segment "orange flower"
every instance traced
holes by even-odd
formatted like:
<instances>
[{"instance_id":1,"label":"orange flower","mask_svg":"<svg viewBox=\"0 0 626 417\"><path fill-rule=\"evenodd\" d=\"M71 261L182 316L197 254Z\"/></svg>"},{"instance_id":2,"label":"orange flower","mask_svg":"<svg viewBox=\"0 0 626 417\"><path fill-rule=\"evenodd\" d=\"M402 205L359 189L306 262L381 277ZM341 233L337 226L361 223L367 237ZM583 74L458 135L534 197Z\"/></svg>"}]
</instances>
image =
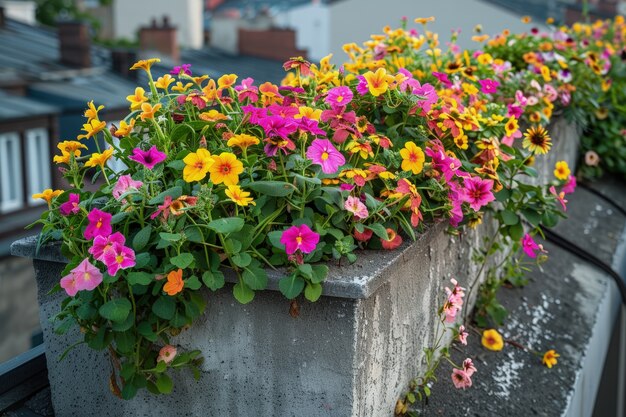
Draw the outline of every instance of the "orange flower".
<instances>
[{"instance_id":1,"label":"orange flower","mask_svg":"<svg viewBox=\"0 0 626 417\"><path fill-rule=\"evenodd\" d=\"M93 104L93 100L91 100L91 101L87 103L88 107L85 111L84 113L84 117L86 117L88 122L89 122L94 119L98 119L98 112L105 107L101 105L97 107Z\"/></svg>"},{"instance_id":2,"label":"orange flower","mask_svg":"<svg viewBox=\"0 0 626 417\"><path fill-rule=\"evenodd\" d=\"M140 108L142 103L143 103L149 100L148 99L145 95L145 90L141 87L136 87L134 95L130 95L126 97L127 101L131 102L130 110L136 110Z\"/></svg>"},{"instance_id":3,"label":"orange flower","mask_svg":"<svg viewBox=\"0 0 626 417\"><path fill-rule=\"evenodd\" d=\"M221 89L230 87L235 84L236 81L238 77L234 74L225 74L218 79L218 87Z\"/></svg>"},{"instance_id":4,"label":"orange flower","mask_svg":"<svg viewBox=\"0 0 626 417\"><path fill-rule=\"evenodd\" d=\"M542 361L543 364L549 368L551 368L555 365L557 364L557 358L561 356L554 350L548 350L544 355Z\"/></svg>"},{"instance_id":5,"label":"orange flower","mask_svg":"<svg viewBox=\"0 0 626 417\"><path fill-rule=\"evenodd\" d=\"M163 289L168 295L173 296L181 292L184 286L184 282L182 278L182 269L178 269L178 270L170 272L167 276L167 282L164 286Z\"/></svg>"},{"instance_id":6,"label":"orange flower","mask_svg":"<svg viewBox=\"0 0 626 417\"><path fill-rule=\"evenodd\" d=\"M120 127L116 129L113 135L118 138L125 137L123 136L128 136L132 131L135 125L136 120L132 118L128 124L125 120L120 121Z\"/></svg>"},{"instance_id":7,"label":"orange flower","mask_svg":"<svg viewBox=\"0 0 626 417\"><path fill-rule=\"evenodd\" d=\"M239 181L239 176L243 171L243 164L238 160L234 154L226 152L222 152L219 156L213 156L214 162L209 168L211 182L212 181L215 185L223 183L227 186L232 185L236 185Z\"/></svg>"},{"instance_id":8,"label":"orange flower","mask_svg":"<svg viewBox=\"0 0 626 417\"><path fill-rule=\"evenodd\" d=\"M171 83L175 82L174 78L169 74L162 75L164 76L158 78L155 84L156 87L167 91L168 88Z\"/></svg>"},{"instance_id":9,"label":"orange flower","mask_svg":"<svg viewBox=\"0 0 626 417\"><path fill-rule=\"evenodd\" d=\"M85 134L79 135L78 134L77 139L90 138L92 137L101 131L106 128L106 122L97 120L98 119L93 119L88 123L83 125L82 130L86 132Z\"/></svg>"},{"instance_id":10,"label":"orange flower","mask_svg":"<svg viewBox=\"0 0 626 417\"><path fill-rule=\"evenodd\" d=\"M154 107L149 103L143 103L141 106L142 113L140 115L141 120L144 121L147 119L154 119L155 113L162 107L161 103L157 103Z\"/></svg>"},{"instance_id":11,"label":"orange flower","mask_svg":"<svg viewBox=\"0 0 626 417\"><path fill-rule=\"evenodd\" d=\"M64 192L61 190L57 190L47 189L39 193L31 195L33 199L41 199L45 200L48 204L50 204L52 200Z\"/></svg>"},{"instance_id":12,"label":"orange flower","mask_svg":"<svg viewBox=\"0 0 626 417\"><path fill-rule=\"evenodd\" d=\"M207 112L200 113L198 117L202 120L209 122L215 122L228 119L229 118L225 115L216 110L213 109Z\"/></svg>"},{"instance_id":13,"label":"orange flower","mask_svg":"<svg viewBox=\"0 0 626 417\"><path fill-rule=\"evenodd\" d=\"M131 70L143 69L147 72L148 72L153 64L156 63L160 62L161 60L157 58L152 58L150 59L144 60L140 60L134 64L133 65L130 69Z\"/></svg>"}]
</instances>

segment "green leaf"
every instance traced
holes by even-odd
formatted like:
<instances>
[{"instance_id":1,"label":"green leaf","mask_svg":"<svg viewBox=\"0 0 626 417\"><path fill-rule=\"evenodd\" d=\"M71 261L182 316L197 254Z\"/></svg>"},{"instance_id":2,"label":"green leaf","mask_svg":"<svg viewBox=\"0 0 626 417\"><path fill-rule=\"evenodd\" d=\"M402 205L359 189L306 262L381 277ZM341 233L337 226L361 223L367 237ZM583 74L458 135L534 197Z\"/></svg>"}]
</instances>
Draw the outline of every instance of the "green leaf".
<instances>
[{"instance_id":1,"label":"green leaf","mask_svg":"<svg viewBox=\"0 0 626 417\"><path fill-rule=\"evenodd\" d=\"M517 241L519 241L522 237L524 233L524 231L523 227L521 223L520 223L510 226L509 227L509 234L512 240Z\"/></svg>"},{"instance_id":2,"label":"green leaf","mask_svg":"<svg viewBox=\"0 0 626 417\"><path fill-rule=\"evenodd\" d=\"M305 285L305 281L301 277L294 274L290 275L279 280L279 288L281 292L285 297L289 299L293 299L297 297L303 290Z\"/></svg>"},{"instance_id":3,"label":"green leaf","mask_svg":"<svg viewBox=\"0 0 626 417\"><path fill-rule=\"evenodd\" d=\"M135 262L136 260L135 268L139 269L145 267L150 261L150 254L145 252L136 255Z\"/></svg>"},{"instance_id":4,"label":"green leaf","mask_svg":"<svg viewBox=\"0 0 626 417\"><path fill-rule=\"evenodd\" d=\"M306 263L298 266L298 271L299 271L301 275L310 280L314 279L313 278L313 270L311 265Z\"/></svg>"},{"instance_id":5,"label":"green leaf","mask_svg":"<svg viewBox=\"0 0 626 417\"><path fill-rule=\"evenodd\" d=\"M152 312L157 316L165 320L170 320L173 318L176 308L176 303L174 299L169 296L162 296L155 301L152 307Z\"/></svg>"},{"instance_id":6,"label":"green leaf","mask_svg":"<svg viewBox=\"0 0 626 417\"><path fill-rule=\"evenodd\" d=\"M311 281L313 283L319 283L323 282L326 278L328 274L329 268L327 265L314 265L312 266L313 274Z\"/></svg>"},{"instance_id":7,"label":"green leaf","mask_svg":"<svg viewBox=\"0 0 626 417\"><path fill-rule=\"evenodd\" d=\"M171 168L175 170L180 171L184 169L186 165L182 160L174 160L167 164L167 167Z\"/></svg>"},{"instance_id":8,"label":"green leaf","mask_svg":"<svg viewBox=\"0 0 626 417\"><path fill-rule=\"evenodd\" d=\"M146 246L149 241L151 235L152 229L152 225L147 225L138 232L133 239L132 243L133 247L136 252L140 251Z\"/></svg>"},{"instance_id":9,"label":"green leaf","mask_svg":"<svg viewBox=\"0 0 626 417\"><path fill-rule=\"evenodd\" d=\"M242 268L246 267L251 264L252 259L250 255L246 252L241 252L243 253L238 253L232 256L231 259L235 265Z\"/></svg>"},{"instance_id":10,"label":"green leaf","mask_svg":"<svg viewBox=\"0 0 626 417\"><path fill-rule=\"evenodd\" d=\"M136 394L138 389L137 388L133 383L129 382L127 382L123 387L121 391L121 395L124 400L129 400L135 397Z\"/></svg>"},{"instance_id":11,"label":"green leaf","mask_svg":"<svg viewBox=\"0 0 626 417\"><path fill-rule=\"evenodd\" d=\"M200 286L202 285L199 280L197 276L194 275L184 281L184 285L186 289L187 288L191 290L197 290L202 287Z\"/></svg>"},{"instance_id":12,"label":"green leaf","mask_svg":"<svg viewBox=\"0 0 626 417\"><path fill-rule=\"evenodd\" d=\"M245 223L243 218L238 217L231 217L227 218L222 218L212 221L207 224L207 227L214 231L218 233L226 234L239 231Z\"/></svg>"},{"instance_id":13,"label":"green leaf","mask_svg":"<svg viewBox=\"0 0 626 417\"><path fill-rule=\"evenodd\" d=\"M110 223L114 225L115 224L117 224L121 222L127 217L128 217L128 213L126 212L120 212L122 213L118 213L112 216L111 221Z\"/></svg>"},{"instance_id":14,"label":"green leaf","mask_svg":"<svg viewBox=\"0 0 626 417\"><path fill-rule=\"evenodd\" d=\"M530 209L522 209L522 214L526 219L531 224L536 227L540 224L541 220L541 216L537 211Z\"/></svg>"},{"instance_id":15,"label":"green leaf","mask_svg":"<svg viewBox=\"0 0 626 417\"><path fill-rule=\"evenodd\" d=\"M245 268L242 275L243 280L247 286L254 290L262 290L266 288L268 279L267 274L264 269L257 267L252 267L248 268Z\"/></svg>"},{"instance_id":16,"label":"green leaf","mask_svg":"<svg viewBox=\"0 0 626 417\"><path fill-rule=\"evenodd\" d=\"M120 322L112 322L111 324L111 328L113 331L120 332L124 332L130 329L135 323L135 318L133 314L129 314L125 320Z\"/></svg>"},{"instance_id":17,"label":"green leaf","mask_svg":"<svg viewBox=\"0 0 626 417\"><path fill-rule=\"evenodd\" d=\"M510 198L511 194L511 193L507 188L503 188L502 190L494 194L495 197L497 201L501 202L505 202Z\"/></svg>"},{"instance_id":18,"label":"green leaf","mask_svg":"<svg viewBox=\"0 0 626 417\"><path fill-rule=\"evenodd\" d=\"M194 135L195 133L194 129L186 123L180 123L173 128L169 134L171 143L181 143L185 141L189 137Z\"/></svg>"},{"instance_id":19,"label":"green leaf","mask_svg":"<svg viewBox=\"0 0 626 417\"><path fill-rule=\"evenodd\" d=\"M136 339L132 331L126 331L122 332L114 332L114 340L116 345L120 352L124 353L128 353L133 352Z\"/></svg>"},{"instance_id":20,"label":"green leaf","mask_svg":"<svg viewBox=\"0 0 626 417\"><path fill-rule=\"evenodd\" d=\"M380 238L385 240L389 239L389 236L387 232L385 227L381 224L379 223L375 223L366 226L367 228L372 230L376 236Z\"/></svg>"},{"instance_id":21,"label":"green leaf","mask_svg":"<svg viewBox=\"0 0 626 417\"><path fill-rule=\"evenodd\" d=\"M166 196L170 196L172 199L176 199L182 195L182 187L178 186L175 186L162 192L150 200L147 204L152 205L162 204Z\"/></svg>"},{"instance_id":22,"label":"green leaf","mask_svg":"<svg viewBox=\"0 0 626 417\"><path fill-rule=\"evenodd\" d=\"M255 295L254 291L249 288L245 283L239 282L233 288L233 294L236 300L242 304L246 304L252 301Z\"/></svg>"},{"instance_id":23,"label":"green leaf","mask_svg":"<svg viewBox=\"0 0 626 417\"><path fill-rule=\"evenodd\" d=\"M269 233L268 234L268 239L273 246L284 251L285 247L280 241L283 231L273 231Z\"/></svg>"},{"instance_id":24,"label":"green leaf","mask_svg":"<svg viewBox=\"0 0 626 417\"><path fill-rule=\"evenodd\" d=\"M202 280L207 287L213 291L215 291L223 287L225 283L224 276L222 272L218 271L205 271L202 276Z\"/></svg>"},{"instance_id":25,"label":"green leaf","mask_svg":"<svg viewBox=\"0 0 626 417\"><path fill-rule=\"evenodd\" d=\"M182 235L178 233L170 233L160 232L159 235L161 239L171 242L175 242L180 240L182 239Z\"/></svg>"},{"instance_id":26,"label":"green leaf","mask_svg":"<svg viewBox=\"0 0 626 417\"><path fill-rule=\"evenodd\" d=\"M550 228L555 227L558 222L558 217L555 215L551 213L547 212L546 211L542 217L542 224L547 227Z\"/></svg>"},{"instance_id":27,"label":"green leaf","mask_svg":"<svg viewBox=\"0 0 626 417\"><path fill-rule=\"evenodd\" d=\"M109 301L101 306L99 310L100 315L104 318L111 321L116 322L123 322L128 316L130 312L132 307L130 301L125 298L117 298Z\"/></svg>"},{"instance_id":28,"label":"green leaf","mask_svg":"<svg viewBox=\"0 0 626 417\"><path fill-rule=\"evenodd\" d=\"M307 283L304 293L306 299L312 302L313 302L317 301L320 297L322 293L322 285L318 283L318 284Z\"/></svg>"},{"instance_id":29,"label":"green leaf","mask_svg":"<svg viewBox=\"0 0 626 417\"><path fill-rule=\"evenodd\" d=\"M196 226L188 226L184 231L185 237L186 235L187 240L196 243L203 243L204 241L204 237L202 232L200 228Z\"/></svg>"},{"instance_id":30,"label":"green leaf","mask_svg":"<svg viewBox=\"0 0 626 417\"><path fill-rule=\"evenodd\" d=\"M501 216L504 223L505 224L510 226L515 225L519 223L519 217L513 212L508 210L504 210L501 212Z\"/></svg>"},{"instance_id":31,"label":"green leaf","mask_svg":"<svg viewBox=\"0 0 626 417\"><path fill-rule=\"evenodd\" d=\"M284 197L289 195L294 192L296 188L293 184L285 182L277 181L256 181L247 185L247 189L248 188L262 195L267 195L273 197Z\"/></svg>"},{"instance_id":32,"label":"green leaf","mask_svg":"<svg viewBox=\"0 0 626 417\"><path fill-rule=\"evenodd\" d=\"M194 261L194 258L192 254L188 253L182 253L172 258L170 258L170 263L177 267L181 269L185 269L191 265Z\"/></svg>"},{"instance_id":33,"label":"green leaf","mask_svg":"<svg viewBox=\"0 0 626 417\"><path fill-rule=\"evenodd\" d=\"M165 373L161 373L157 379L156 381L156 385L160 393L164 394L168 394L172 392L173 386L173 382L171 378Z\"/></svg>"},{"instance_id":34,"label":"green leaf","mask_svg":"<svg viewBox=\"0 0 626 417\"><path fill-rule=\"evenodd\" d=\"M143 321L137 326L137 330L139 334L149 341L154 342L156 341L158 337L155 332L154 332L149 322Z\"/></svg>"},{"instance_id":35,"label":"green leaf","mask_svg":"<svg viewBox=\"0 0 626 417\"><path fill-rule=\"evenodd\" d=\"M428 398L431 394L431 391L429 387L425 385L423 387L424 392Z\"/></svg>"},{"instance_id":36,"label":"green leaf","mask_svg":"<svg viewBox=\"0 0 626 417\"><path fill-rule=\"evenodd\" d=\"M236 254L240 252L242 248L242 243L238 240L230 239L226 239L224 242L224 248L225 252L231 255L232 255Z\"/></svg>"},{"instance_id":37,"label":"green leaf","mask_svg":"<svg viewBox=\"0 0 626 417\"><path fill-rule=\"evenodd\" d=\"M148 285L154 282L154 274L149 273L145 272L131 272L127 274L127 280L130 285Z\"/></svg>"},{"instance_id":38,"label":"green leaf","mask_svg":"<svg viewBox=\"0 0 626 417\"><path fill-rule=\"evenodd\" d=\"M113 339L113 335L111 331L106 326L102 326L95 335L91 336L90 340L88 340L87 345L91 348L95 350L102 350L108 347L110 343L111 343Z\"/></svg>"}]
</instances>

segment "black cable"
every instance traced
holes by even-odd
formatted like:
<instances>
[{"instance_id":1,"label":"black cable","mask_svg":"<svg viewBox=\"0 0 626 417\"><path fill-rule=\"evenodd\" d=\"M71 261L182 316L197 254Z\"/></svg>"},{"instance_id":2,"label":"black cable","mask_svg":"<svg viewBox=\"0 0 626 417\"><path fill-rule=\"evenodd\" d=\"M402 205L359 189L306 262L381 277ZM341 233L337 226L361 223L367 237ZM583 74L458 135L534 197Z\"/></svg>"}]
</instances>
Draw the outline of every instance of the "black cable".
<instances>
[{"instance_id":1,"label":"black cable","mask_svg":"<svg viewBox=\"0 0 626 417\"><path fill-rule=\"evenodd\" d=\"M626 209L605 194L593 188L592 188L584 183L581 183L578 185L587 191L590 192L610 204L619 211L622 215L626 216Z\"/></svg>"},{"instance_id":2,"label":"black cable","mask_svg":"<svg viewBox=\"0 0 626 417\"><path fill-rule=\"evenodd\" d=\"M623 304L626 305L626 284L621 276L609 265L594 255L583 249L574 243L553 231L542 227L542 231L547 240L566 250L580 258L585 260L601 269L613 278L619 290Z\"/></svg>"}]
</instances>

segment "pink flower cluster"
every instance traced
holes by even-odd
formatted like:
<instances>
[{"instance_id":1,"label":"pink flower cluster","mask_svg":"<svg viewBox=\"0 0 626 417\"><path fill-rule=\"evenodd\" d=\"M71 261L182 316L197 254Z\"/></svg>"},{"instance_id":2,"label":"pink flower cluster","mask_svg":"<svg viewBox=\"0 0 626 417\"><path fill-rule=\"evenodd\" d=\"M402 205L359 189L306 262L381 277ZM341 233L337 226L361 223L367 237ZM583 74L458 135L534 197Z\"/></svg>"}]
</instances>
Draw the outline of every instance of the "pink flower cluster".
<instances>
[{"instance_id":1,"label":"pink flower cluster","mask_svg":"<svg viewBox=\"0 0 626 417\"><path fill-rule=\"evenodd\" d=\"M477 370L474 365L472 359L468 358L464 360L461 370L458 368L454 368L451 376L454 386L458 389L463 389L468 388L472 386L472 382L471 377Z\"/></svg>"},{"instance_id":2,"label":"pink flower cluster","mask_svg":"<svg viewBox=\"0 0 626 417\"><path fill-rule=\"evenodd\" d=\"M457 281L453 278L449 281L455 286L451 289L445 286L445 290L447 297L447 299L443 307L443 311L445 314L445 323L453 323L456 319L458 312L461 311L463 304L463 299L465 295L465 288L459 286Z\"/></svg>"}]
</instances>

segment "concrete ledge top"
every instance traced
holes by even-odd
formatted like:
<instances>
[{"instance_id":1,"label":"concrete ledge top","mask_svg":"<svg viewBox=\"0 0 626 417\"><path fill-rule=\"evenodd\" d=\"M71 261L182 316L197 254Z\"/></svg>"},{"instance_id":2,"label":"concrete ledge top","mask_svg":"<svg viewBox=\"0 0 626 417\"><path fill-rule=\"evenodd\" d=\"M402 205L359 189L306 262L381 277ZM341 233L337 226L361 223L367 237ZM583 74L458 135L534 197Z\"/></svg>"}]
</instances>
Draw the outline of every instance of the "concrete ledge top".
<instances>
[{"instance_id":1,"label":"concrete ledge top","mask_svg":"<svg viewBox=\"0 0 626 417\"><path fill-rule=\"evenodd\" d=\"M536 269L529 273L530 283L524 288L503 288L498 295L498 299L510 313L500 331L506 339L512 340L541 353L553 348L561 355L556 366L550 369L542 365L541 358L508 344L499 352L491 352L482 347L478 331L471 332L468 346L451 350L453 360L460 364L466 356L472 358L478 370L473 379L473 386L465 390L455 390L451 380L451 368L445 363L438 369L437 376L439 382L434 385L429 403L423 409L424 415L433 416L559 416L568 417L592 415L614 324L617 318L620 302L619 292L611 277L586 261L549 242L541 242L548 251L550 258L540 270ZM626 218L609 204L583 189L569 196L568 212L569 218L560 224L556 232L622 271L626 263L623 248L626 241ZM624 195L624 184L617 188Z\"/></svg>"},{"instance_id":2,"label":"concrete ledge top","mask_svg":"<svg viewBox=\"0 0 626 417\"><path fill-rule=\"evenodd\" d=\"M385 282L387 274L385 273L397 260L411 255L411 252L424 245L428 245L431 239L445 232L446 225L442 223L432 227L420 234L415 242L410 241L406 238L402 245L398 249L391 251L378 251L370 250L358 252L358 260L351 265L343 259L340 267L335 264L330 265L329 275L324 284L323 294L327 296L354 299L361 299L368 298ZM11 255L59 263L66 263L67 259L61 254L60 243L48 243L37 248L38 236L30 236L14 242L11 246ZM279 291L278 282L284 275L284 269L268 270L268 290ZM225 278L227 282L235 283L239 280L232 271L226 269Z\"/></svg>"}]
</instances>

